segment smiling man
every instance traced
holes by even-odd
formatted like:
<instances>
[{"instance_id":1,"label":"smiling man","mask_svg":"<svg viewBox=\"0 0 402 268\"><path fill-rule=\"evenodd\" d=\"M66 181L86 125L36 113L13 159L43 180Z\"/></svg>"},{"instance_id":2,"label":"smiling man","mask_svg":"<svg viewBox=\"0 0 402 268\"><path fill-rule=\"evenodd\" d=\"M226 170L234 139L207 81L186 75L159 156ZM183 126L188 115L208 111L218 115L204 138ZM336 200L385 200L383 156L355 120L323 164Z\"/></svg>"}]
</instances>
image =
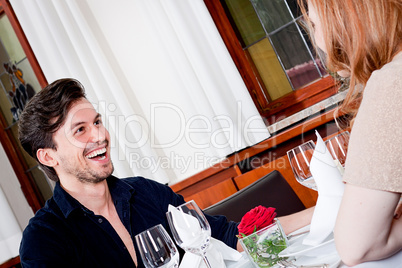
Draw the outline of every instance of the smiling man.
<instances>
[{"instance_id":1,"label":"smiling man","mask_svg":"<svg viewBox=\"0 0 402 268\"><path fill-rule=\"evenodd\" d=\"M61 79L54 82L35 95L25 107L19 123L19 138L24 149L37 160L50 179L56 181L53 197L48 200L43 208L36 213L24 231L20 249L22 267L145 267L138 255L138 250L132 241L135 235L158 224L162 224L169 233L166 214L169 204L176 206L184 203L183 197L174 193L169 187L143 177L133 177L121 179L112 176L113 166L110 156L110 136L103 124L100 115L86 98L83 86L75 79ZM238 246L237 233L237 223L227 221L224 216L206 216L211 227L213 237L222 241L234 249ZM297 228L308 224L311 217L311 210L294 217L282 218L284 227Z\"/></svg>"},{"instance_id":2,"label":"smiling man","mask_svg":"<svg viewBox=\"0 0 402 268\"><path fill-rule=\"evenodd\" d=\"M44 207L36 213L25 230L20 248L20 255L22 267L144 267L138 255L133 242L134 235L160 223L169 231L165 214L169 204L176 206L185 202L183 198L172 191L169 187L141 177L118 179L112 176L113 166L110 156L110 137L102 122L101 116L86 98L83 86L75 79L60 79L51 84L34 96L24 109L19 124L19 138L24 149L37 160L49 178L57 182L54 191L53 197L47 201ZM212 228L212 235L235 249L237 242L237 223L227 222L224 217L213 217L207 216Z\"/></svg>"},{"instance_id":3,"label":"smiling man","mask_svg":"<svg viewBox=\"0 0 402 268\"><path fill-rule=\"evenodd\" d=\"M89 182L96 183L105 180L113 171L113 166L109 156L109 135L102 123L101 116L95 111L90 103L85 99L81 99L76 101L69 111L64 124L54 133L53 140L57 146L57 150L49 148L42 148L37 151L38 159L43 163L56 169L58 176L63 178L72 177L78 178L78 182ZM76 180L65 180L71 182Z\"/></svg>"}]
</instances>

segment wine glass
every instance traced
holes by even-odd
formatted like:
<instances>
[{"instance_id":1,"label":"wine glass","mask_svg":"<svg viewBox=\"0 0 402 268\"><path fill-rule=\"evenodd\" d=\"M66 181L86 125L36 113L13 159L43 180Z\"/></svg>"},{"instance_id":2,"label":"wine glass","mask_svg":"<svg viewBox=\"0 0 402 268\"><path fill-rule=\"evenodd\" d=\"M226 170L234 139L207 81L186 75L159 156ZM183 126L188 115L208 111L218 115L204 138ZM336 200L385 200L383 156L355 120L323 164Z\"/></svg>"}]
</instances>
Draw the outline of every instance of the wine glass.
<instances>
[{"instance_id":1,"label":"wine glass","mask_svg":"<svg viewBox=\"0 0 402 268\"><path fill-rule=\"evenodd\" d=\"M339 161L340 165L345 166L345 164L349 140L350 133L347 131L345 131L341 133L330 139L326 141L325 142L326 146L328 149L334 160L335 160Z\"/></svg>"},{"instance_id":2,"label":"wine glass","mask_svg":"<svg viewBox=\"0 0 402 268\"><path fill-rule=\"evenodd\" d=\"M160 224L150 228L135 236L135 240L137 245L143 262L146 268L154 268L158 267L169 268L175 268L179 267L179 253L175 245L170 237L162 225Z\"/></svg>"},{"instance_id":3,"label":"wine glass","mask_svg":"<svg viewBox=\"0 0 402 268\"><path fill-rule=\"evenodd\" d=\"M317 190L315 181L310 171L310 164L315 148L315 143L311 140L304 143L288 151L287 154L293 172L298 182L304 186L312 189Z\"/></svg>"},{"instance_id":4,"label":"wine glass","mask_svg":"<svg viewBox=\"0 0 402 268\"><path fill-rule=\"evenodd\" d=\"M166 213L168 222L174 239L178 245L186 251L196 254L202 257L207 268L212 268L206 255L206 252L209 246L211 238L211 228L204 214L195 202L192 200L188 202L170 210Z\"/></svg>"}]
</instances>

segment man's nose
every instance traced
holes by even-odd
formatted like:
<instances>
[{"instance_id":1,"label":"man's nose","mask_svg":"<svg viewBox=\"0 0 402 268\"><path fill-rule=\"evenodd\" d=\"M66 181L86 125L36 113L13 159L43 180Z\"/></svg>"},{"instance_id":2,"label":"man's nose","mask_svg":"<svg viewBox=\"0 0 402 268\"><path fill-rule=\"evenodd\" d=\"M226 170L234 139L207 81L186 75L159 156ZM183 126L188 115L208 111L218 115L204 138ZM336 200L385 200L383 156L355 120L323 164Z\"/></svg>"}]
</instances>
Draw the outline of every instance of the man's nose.
<instances>
[{"instance_id":1,"label":"man's nose","mask_svg":"<svg viewBox=\"0 0 402 268\"><path fill-rule=\"evenodd\" d=\"M99 126L93 125L91 126L90 135L90 141L95 143L97 142L101 142L105 140L106 138L106 129L101 125Z\"/></svg>"}]
</instances>

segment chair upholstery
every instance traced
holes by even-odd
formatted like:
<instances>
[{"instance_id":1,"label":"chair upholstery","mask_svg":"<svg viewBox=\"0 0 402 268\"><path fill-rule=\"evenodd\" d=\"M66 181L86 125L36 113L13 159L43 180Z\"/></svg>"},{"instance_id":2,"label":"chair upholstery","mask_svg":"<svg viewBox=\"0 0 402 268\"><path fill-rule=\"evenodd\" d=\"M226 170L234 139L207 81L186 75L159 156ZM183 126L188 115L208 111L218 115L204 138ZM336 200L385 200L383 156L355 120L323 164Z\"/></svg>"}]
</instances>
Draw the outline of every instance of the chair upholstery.
<instances>
[{"instance_id":1,"label":"chair upholstery","mask_svg":"<svg viewBox=\"0 0 402 268\"><path fill-rule=\"evenodd\" d=\"M272 207L276 208L277 216L282 216L294 213L306 208L291 187L284 178L279 171L275 170L241 190L221 201L203 210L206 214L213 215L223 215L232 221L239 222L245 213L258 205L262 205L266 207Z\"/></svg>"}]
</instances>

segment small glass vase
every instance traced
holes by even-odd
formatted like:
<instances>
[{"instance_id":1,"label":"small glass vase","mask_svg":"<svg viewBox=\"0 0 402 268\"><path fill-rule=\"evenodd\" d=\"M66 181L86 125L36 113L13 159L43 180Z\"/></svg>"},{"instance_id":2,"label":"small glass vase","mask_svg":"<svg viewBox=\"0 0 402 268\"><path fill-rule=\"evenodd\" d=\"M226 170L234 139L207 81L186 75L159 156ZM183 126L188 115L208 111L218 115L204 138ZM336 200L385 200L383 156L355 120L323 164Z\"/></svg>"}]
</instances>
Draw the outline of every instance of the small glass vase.
<instances>
[{"instance_id":1,"label":"small glass vase","mask_svg":"<svg viewBox=\"0 0 402 268\"><path fill-rule=\"evenodd\" d=\"M288 246L288 241L286 236L279 222L276 218L272 224L249 235L245 237L240 239L241 244L248 257L255 267L273 267L281 260L286 259L277 255Z\"/></svg>"}]
</instances>

